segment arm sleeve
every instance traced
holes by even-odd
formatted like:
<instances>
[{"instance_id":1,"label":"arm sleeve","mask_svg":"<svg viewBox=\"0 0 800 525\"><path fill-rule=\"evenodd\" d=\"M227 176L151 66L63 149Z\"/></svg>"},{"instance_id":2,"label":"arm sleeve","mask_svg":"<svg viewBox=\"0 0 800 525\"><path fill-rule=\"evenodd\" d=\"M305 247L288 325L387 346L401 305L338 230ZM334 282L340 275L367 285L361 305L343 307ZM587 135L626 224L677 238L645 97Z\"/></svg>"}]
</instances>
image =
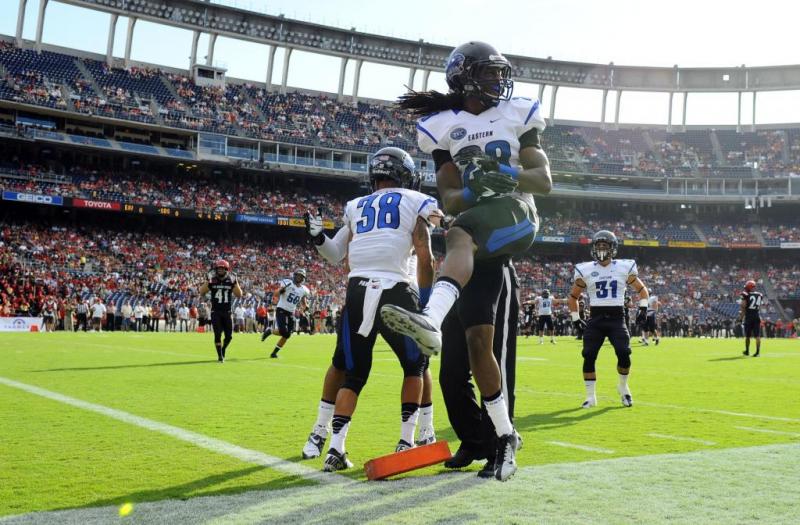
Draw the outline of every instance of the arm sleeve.
<instances>
[{"instance_id":1,"label":"arm sleeve","mask_svg":"<svg viewBox=\"0 0 800 525\"><path fill-rule=\"evenodd\" d=\"M334 263L340 262L344 257L347 252L350 231L348 227L342 227L332 239L326 237L323 243L315 248L327 261Z\"/></svg>"},{"instance_id":2,"label":"arm sleeve","mask_svg":"<svg viewBox=\"0 0 800 525\"><path fill-rule=\"evenodd\" d=\"M445 163L453 161L452 156L448 150L436 149L432 151L432 155L434 162L434 169L437 173L439 170Z\"/></svg>"}]
</instances>

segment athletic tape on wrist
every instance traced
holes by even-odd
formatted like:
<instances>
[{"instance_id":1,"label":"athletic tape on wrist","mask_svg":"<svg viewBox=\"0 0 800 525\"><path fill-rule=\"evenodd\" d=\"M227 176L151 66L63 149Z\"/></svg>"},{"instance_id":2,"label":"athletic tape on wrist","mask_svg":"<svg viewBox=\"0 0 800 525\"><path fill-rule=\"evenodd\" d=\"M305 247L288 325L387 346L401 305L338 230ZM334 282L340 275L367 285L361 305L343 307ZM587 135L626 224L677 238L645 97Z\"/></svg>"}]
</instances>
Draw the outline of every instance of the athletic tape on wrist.
<instances>
[{"instance_id":1,"label":"athletic tape on wrist","mask_svg":"<svg viewBox=\"0 0 800 525\"><path fill-rule=\"evenodd\" d=\"M499 171L509 175L515 180L519 177L519 169L503 164L499 164Z\"/></svg>"}]
</instances>

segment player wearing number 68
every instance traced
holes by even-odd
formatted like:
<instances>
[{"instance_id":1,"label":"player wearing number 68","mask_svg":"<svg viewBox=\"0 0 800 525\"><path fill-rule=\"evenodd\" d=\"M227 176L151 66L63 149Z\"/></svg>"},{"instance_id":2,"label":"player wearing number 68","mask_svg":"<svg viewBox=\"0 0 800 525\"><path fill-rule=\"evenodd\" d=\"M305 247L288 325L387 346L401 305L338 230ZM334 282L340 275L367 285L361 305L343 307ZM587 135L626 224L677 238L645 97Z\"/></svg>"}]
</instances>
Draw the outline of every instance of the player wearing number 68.
<instances>
[{"instance_id":1,"label":"player wearing number 68","mask_svg":"<svg viewBox=\"0 0 800 525\"><path fill-rule=\"evenodd\" d=\"M573 323L578 330L583 330L583 374L586 390L586 399L581 407L589 408L597 405L595 390L596 380L595 363L600 349L607 336L617 355L617 368L619 375L618 391L623 405L629 407L633 405L632 396L627 382L631 366L630 336L624 315L625 289L630 285L639 296L639 311L636 323L643 324L646 317L649 293L639 277L636 262L630 259L615 259L619 243L614 233L603 229L593 235L591 247L592 261L580 263L575 266L574 282L568 301ZM578 310L578 301L583 291L588 295L591 313L588 322L580 318Z\"/></svg>"}]
</instances>

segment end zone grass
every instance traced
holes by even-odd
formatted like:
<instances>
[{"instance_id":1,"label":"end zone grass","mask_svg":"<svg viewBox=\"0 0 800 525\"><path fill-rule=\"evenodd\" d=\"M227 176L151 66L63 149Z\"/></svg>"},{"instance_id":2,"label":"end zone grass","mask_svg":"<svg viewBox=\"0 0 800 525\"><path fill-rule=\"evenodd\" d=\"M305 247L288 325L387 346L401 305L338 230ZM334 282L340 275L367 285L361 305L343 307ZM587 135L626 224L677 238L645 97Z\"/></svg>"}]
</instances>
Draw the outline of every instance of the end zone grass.
<instances>
[{"instance_id":1,"label":"end zone grass","mask_svg":"<svg viewBox=\"0 0 800 525\"><path fill-rule=\"evenodd\" d=\"M519 339L516 424L526 443L518 458L521 468L554 464L800 442L800 343L796 340L767 340L759 359L741 357L742 340L665 340L657 347L634 347L631 386L636 406L624 410L618 401L613 351L605 347L598 362L598 393L600 406L586 411L578 408L583 397L579 342L567 338L541 346L533 339ZM272 340L261 345L256 334L235 335L226 364L218 365L208 334L4 334L0 342L0 373L2 377L213 437L245 448L297 462L317 408L323 374L329 362L334 340L332 336L292 337L278 360L268 359ZM176 439L0 384L0 516L34 511L147 502L313 485L311 481L203 449ZM347 476L362 481L364 461L391 451L399 436L399 393L402 376L393 354L382 343L378 345L370 381L364 391L348 437L348 450L356 466ZM456 443L437 390L435 401L435 420L438 436ZM432 467L411 475L433 476L443 468ZM516 491L523 485L512 480L503 490ZM321 459L301 463L321 469ZM438 359L433 362L434 374L438 374ZM408 512L395 516L404 522Z\"/></svg>"}]
</instances>

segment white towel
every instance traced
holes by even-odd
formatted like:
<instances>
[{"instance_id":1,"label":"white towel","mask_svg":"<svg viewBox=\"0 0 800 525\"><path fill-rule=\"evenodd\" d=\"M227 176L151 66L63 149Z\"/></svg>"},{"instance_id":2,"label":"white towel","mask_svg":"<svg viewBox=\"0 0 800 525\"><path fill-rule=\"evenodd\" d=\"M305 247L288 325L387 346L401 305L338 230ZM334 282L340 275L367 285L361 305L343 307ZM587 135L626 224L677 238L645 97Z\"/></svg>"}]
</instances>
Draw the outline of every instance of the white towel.
<instances>
[{"instance_id":1,"label":"white towel","mask_svg":"<svg viewBox=\"0 0 800 525\"><path fill-rule=\"evenodd\" d=\"M374 320L384 287L381 279L370 279L366 286L363 304L362 321L357 333L366 338L372 330L374 324Z\"/></svg>"}]
</instances>

